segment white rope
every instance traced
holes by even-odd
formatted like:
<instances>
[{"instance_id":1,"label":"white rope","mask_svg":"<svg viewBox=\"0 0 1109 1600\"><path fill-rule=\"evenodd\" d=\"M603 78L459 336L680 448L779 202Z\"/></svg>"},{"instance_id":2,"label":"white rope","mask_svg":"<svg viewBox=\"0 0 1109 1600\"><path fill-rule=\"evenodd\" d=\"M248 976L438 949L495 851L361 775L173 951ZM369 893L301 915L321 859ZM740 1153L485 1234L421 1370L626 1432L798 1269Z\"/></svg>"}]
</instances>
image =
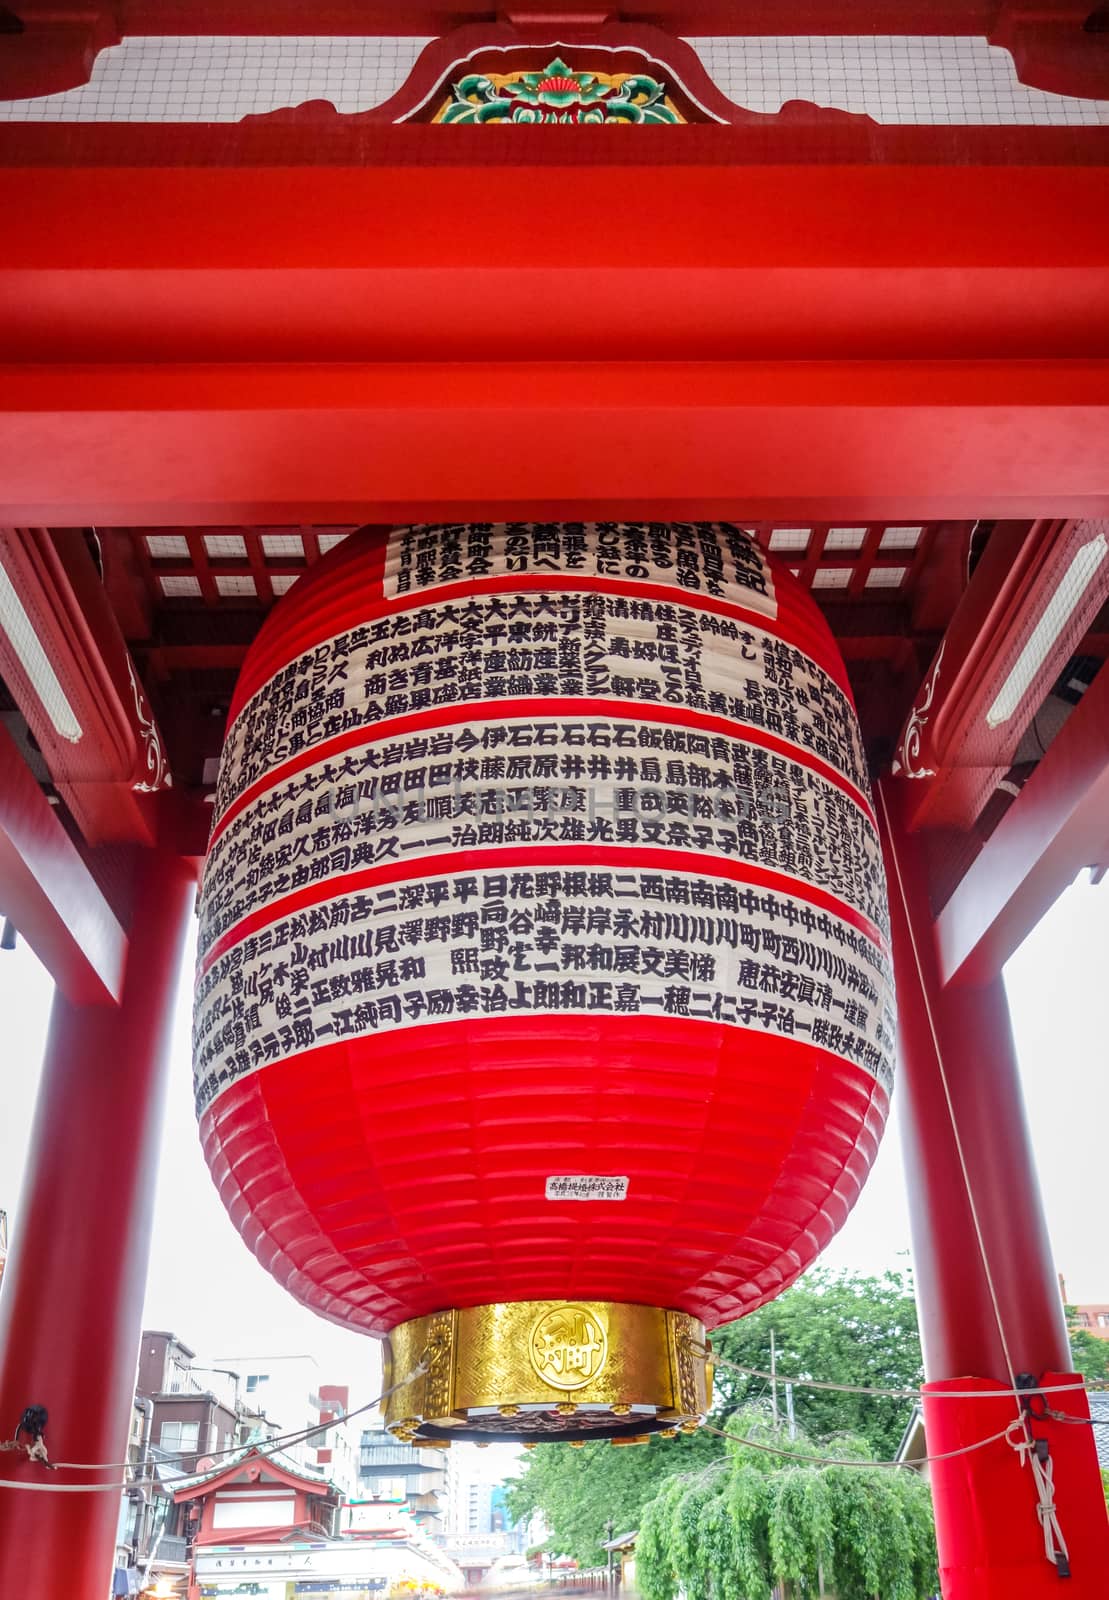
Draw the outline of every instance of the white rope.
<instances>
[{"instance_id":1,"label":"white rope","mask_svg":"<svg viewBox=\"0 0 1109 1600\"><path fill-rule=\"evenodd\" d=\"M708 1424L702 1424L703 1430L734 1441L750 1448L786 1459L812 1463L823 1466L835 1466L862 1469L904 1469L915 1470L926 1464L952 1459L967 1455L1002 1441L1012 1444L1011 1433L1019 1425L1023 1427L1023 1417L1010 1423L1006 1428L985 1438L947 1452L916 1458L912 1461L892 1460L874 1460L855 1458L839 1458L805 1453L755 1440Z\"/></svg>"},{"instance_id":2,"label":"white rope","mask_svg":"<svg viewBox=\"0 0 1109 1600\"><path fill-rule=\"evenodd\" d=\"M374 1409L393 1394L427 1372L427 1364L423 1361L417 1368L370 1401L330 1423L311 1425L303 1429L255 1442L263 1455L289 1445L294 1445ZM142 1478L136 1476L122 1482L90 1485L64 1485L0 1478L0 1487L61 1493L122 1491L134 1487L153 1487L157 1482L156 1477ZM46 1461L45 1453L35 1454L37 1446L28 1446L11 1441L0 1444L0 1450L18 1452L55 1470L99 1472L132 1470L135 1465L131 1461L97 1464ZM191 1452L177 1456L159 1456L157 1464L169 1466L189 1460L210 1459L215 1466L221 1459L241 1455L248 1445L238 1444L221 1450L206 1452Z\"/></svg>"},{"instance_id":3,"label":"white rope","mask_svg":"<svg viewBox=\"0 0 1109 1600\"><path fill-rule=\"evenodd\" d=\"M780 1372L773 1374L764 1370L740 1365L709 1351L706 1347L691 1341L690 1348L704 1359L714 1365L744 1376L823 1391L902 1400L919 1399L971 1399L1017 1397L1073 1392L1095 1392L1101 1386L1080 1381L1071 1383L1016 1390L1002 1388L978 1390L891 1389L785 1376Z\"/></svg>"},{"instance_id":4,"label":"white rope","mask_svg":"<svg viewBox=\"0 0 1109 1600\"><path fill-rule=\"evenodd\" d=\"M1045 1447L1042 1456L1037 1446L1046 1442L1027 1438L1010 1439L1009 1443L1021 1458L1023 1463L1031 1467L1038 1497L1037 1512L1044 1538L1045 1558L1058 1570L1069 1566L1069 1551L1059 1523L1054 1498L1053 1459Z\"/></svg>"},{"instance_id":5,"label":"white rope","mask_svg":"<svg viewBox=\"0 0 1109 1600\"><path fill-rule=\"evenodd\" d=\"M126 1481L103 1484L87 1484L67 1485L9 1479L0 1479L0 1489L13 1489L21 1491L41 1492L55 1494L76 1493L81 1494L111 1492L122 1495L130 1485Z\"/></svg>"}]
</instances>

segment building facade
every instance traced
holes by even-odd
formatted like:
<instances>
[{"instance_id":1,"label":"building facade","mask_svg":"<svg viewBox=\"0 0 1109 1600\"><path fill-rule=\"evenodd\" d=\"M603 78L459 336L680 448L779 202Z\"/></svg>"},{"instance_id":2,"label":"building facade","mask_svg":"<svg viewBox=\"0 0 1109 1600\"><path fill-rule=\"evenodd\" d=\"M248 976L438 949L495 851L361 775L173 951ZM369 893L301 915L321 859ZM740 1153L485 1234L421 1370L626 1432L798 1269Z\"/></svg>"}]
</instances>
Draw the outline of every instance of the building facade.
<instances>
[{"instance_id":1,"label":"building facade","mask_svg":"<svg viewBox=\"0 0 1109 1600\"><path fill-rule=\"evenodd\" d=\"M358 1494L363 1500L404 1506L419 1526L429 1534L438 1535L447 1531L447 1508L444 1502L444 1484L448 1471L447 1452L408 1445L397 1440L384 1429L364 1429L361 1434L358 1476Z\"/></svg>"},{"instance_id":2,"label":"building facade","mask_svg":"<svg viewBox=\"0 0 1109 1600\"><path fill-rule=\"evenodd\" d=\"M200 1537L221 1533L228 1526L229 1508L257 1513L259 1529L272 1526L266 1517L289 1514L293 1520L274 1523L289 1532L318 1533L315 1501L321 1481L325 1486L327 1533L338 1529L338 1504L353 1491L357 1475L356 1457L350 1442L352 1427L345 1419L350 1395L344 1386L315 1384L315 1363L309 1358L294 1358L292 1376L283 1357L239 1363L246 1372L215 1358L198 1362L195 1351L171 1331L143 1330L128 1447L129 1481L124 1493L116 1542L116 1581L121 1595L160 1581L172 1595L183 1592ZM258 1507L242 1497L236 1485L243 1477L252 1482L252 1466L225 1480L223 1469L250 1449L258 1461L278 1434L300 1431L306 1436L278 1447L276 1470L303 1472L303 1485L260 1498ZM270 1389L267 1375L286 1373ZM261 1507L261 1498L272 1498L275 1506Z\"/></svg>"},{"instance_id":3,"label":"building facade","mask_svg":"<svg viewBox=\"0 0 1109 1600\"><path fill-rule=\"evenodd\" d=\"M1091 1304L1073 1306L1072 1322L1075 1327L1089 1332L1096 1337L1109 1340L1109 1304Z\"/></svg>"}]
</instances>

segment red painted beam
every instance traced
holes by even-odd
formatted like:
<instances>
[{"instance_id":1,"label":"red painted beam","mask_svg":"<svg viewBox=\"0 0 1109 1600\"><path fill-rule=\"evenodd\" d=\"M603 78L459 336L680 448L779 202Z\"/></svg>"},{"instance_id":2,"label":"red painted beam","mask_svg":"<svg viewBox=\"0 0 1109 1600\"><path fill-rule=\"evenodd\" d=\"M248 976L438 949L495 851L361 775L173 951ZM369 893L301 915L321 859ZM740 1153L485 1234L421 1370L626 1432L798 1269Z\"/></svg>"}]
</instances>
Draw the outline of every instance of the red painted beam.
<instances>
[{"instance_id":1,"label":"red painted beam","mask_svg":"<svg viewBox=\"0 0 1109 1600\"><path fill-rule=\"evenodd\" d=\"M1109 362L505 364L478 370L460 365L38 368L0 369L0 517L53 524L233 524L435 520L487 513L502 516L706 516L941 519L1033 515L1046 505L1072 515L1109 514L1103 443L1109 426Z\"/></svg>"},{"instance_id":2,"label":"red painted beam","mask_svg":"<svg viewBox=\"0 0 1109 1600\"><path fill-rule=\"evenodd\" d=\"M593 15L603 11L625 20L650 22L680 33L770 33L833 34L986 33L1002 8L999 0L517 0L498 5L495 0L317 0L309 9L296 0L101 0L101 4L80 7L80 14L100 12L116 21L122 34L282 35L369 34L434 35L464 23L491 22L506 12L521 18L540 10L545 17ZM30 24L51 22L58 14L57 0L24 0L14 8ZM1069 0L1038 0L1037 12L1049 16L1065 8Z\"/></svg>"},{"instance_id":3,"label":"red painted beam","mask_svg":"<svg viewBox=\"0 0 1109 1600\"><path fill-rule=\"evenodd\" d=\"M623 20L651 23L684 35L834 34L986 34L1007 11L1032 14L1041 20L1082 23L1095 0L1035 0L1031 3L996 0L502 0L335 0L317 0L309 9L297 0L103 0L73 9L79 18L98 13L116 23L122 34L282 35L375 34L435 35L465 23L492 22L506 13L514 20L589 17L603 14ZM22 0L15 8L30 26L53 22L60 12L56 0Z\"/></svg>"},{"instance_id":4,"label":"red painted beam","mask_svg":"<svg viewBox=\"0 0 1109 1600\"><path fill-rule=\"evenodd\" d=\"M940 914L935 925L941 975L945 982L984 982L997 973L1058 896L1084 866L1109 866L1109 669L1102 669Z\"/></svg>"},{"instance_id":5,"label":"red painted beam","mask_svg":"<svg viewBox=\"0 0 1109 1600\"><path fill-rule=\"evenodd\" d=\"M117 1000L121 994L127 941L123 930L6 730L0 725L0 912L10 919L53 976L60 990L75 1004L99 1004Z\"/></svg>"},{"instance_id":6,"label":"red painted beam","mask_svg":"<svg viewBox=\"0 0 1109 1600\"><path fill-rule=\"evenodd\" d=\"M948 130L907 130L914 148L869 165L868 141L892 130L779 130L776 136L734 128L681 128L670 145L617 143L609 130L570 130L564 159L551 165L550 129L513 129L512 161L483 162L476 137L443 146L441 128L358 128L339 118L315 128L149 129L0 127L0 197L0 215L11 219L0 264L0 362L466 361L472 391L485 386L488 366L506 360L1081 360L1109 357L1108 130L993 130L1011 155L1021 134L1064 134L1070 155L1028 143L1019 165L954 164ZM247 166L198 165L224 149L240 152ZM1072 133L1085 135L1086 165L1070 165ZM289 165L311 152L339 165ZM490 219L453 236L448 223ZM658 159L626 158L651 148Z\"/></svg>"}]
</instances>

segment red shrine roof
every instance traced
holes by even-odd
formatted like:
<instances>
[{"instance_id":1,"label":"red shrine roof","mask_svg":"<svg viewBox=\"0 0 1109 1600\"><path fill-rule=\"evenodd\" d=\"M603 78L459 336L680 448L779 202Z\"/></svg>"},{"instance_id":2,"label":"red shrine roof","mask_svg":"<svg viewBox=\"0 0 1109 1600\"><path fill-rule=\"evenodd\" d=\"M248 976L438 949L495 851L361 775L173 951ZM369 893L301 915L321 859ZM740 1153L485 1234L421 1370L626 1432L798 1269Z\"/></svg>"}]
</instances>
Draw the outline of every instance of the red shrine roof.
<instances>
[{"instance_id":1,"label":"red shrine roof","mask_svg":"<svg viewBox=\"0 0 1109 1600\"><path fill-rule=\"evenodd\" d=\"M299 1462L279 1448L269 1448L262 1442L248 1441L240 1450L213 1463L207 1469L173 1480L169 1485L178 1504L224 1488L276 1483L326 1498L338 1497L341 1491L320 1472Z\"/></svg>"}]
</instances>

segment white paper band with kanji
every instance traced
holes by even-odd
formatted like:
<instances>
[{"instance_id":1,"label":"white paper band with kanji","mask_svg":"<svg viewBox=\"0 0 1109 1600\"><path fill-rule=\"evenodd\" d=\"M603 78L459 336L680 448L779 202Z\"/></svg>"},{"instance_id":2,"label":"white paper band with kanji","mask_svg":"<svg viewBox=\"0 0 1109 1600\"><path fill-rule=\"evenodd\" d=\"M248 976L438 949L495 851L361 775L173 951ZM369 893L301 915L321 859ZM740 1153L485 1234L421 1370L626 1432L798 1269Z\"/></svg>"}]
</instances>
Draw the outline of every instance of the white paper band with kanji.
<instances>
[{"instance_id":1,"label":"white paper band with kanji","mask_svg":"<svg viewBox=\"0 0 1109 1600\"><path fill-rule=\"evenodd\" d=\"M777 605L771 568L752 533L731 523L521 522L442 524L402 528L389 534L383 587L388 597L401 597L461 582L501 576L574 576L650 584L725 601L775 618Z\"/></svg>"},{"instance_id":2,"label":"white paper band with kanji","mask_svg":"<svg viewBox=\"0 0 1109 1600\"><path fill-rule=\"evenodd\" d=\"M216 959L198 981L194 1019L194 1074L198 1112L240 1078L277 1061L335 1043L444 1021L533 1015L654 1016L738 1027L809 1042L849 1061L889 1089L892 1083L894 1023L890 966L882 949L856 927L804 901L707 875L564 867L453 874L382 886L319 904L251 933Z\"/></svg>"},{"instance_id":3,"label":"white paper band with kanji","mask_svg":"<svg viewBox=\"0 0 1109 1600\"><path fill-rule=\"evenodd\" d=\"M332 880L367 869L461 851L587 844L611 849L659 848L757 864L833 895L887 932L880 845L869 813L852 794L811 766L751 742L672 723L583 716L579 719L517 718L477 721L371 741L302 768L260 792L234 816L212 846L206 867L200 940L201 956L245 916L314 884L323 899Z\"/></svg>"},{"instance_id":4,"label":"white paper band with kanji","mask_svg":"<svg viewBox=\"0 0 1109 1600\"><path fill-rule=\"evenodd\" d=\"M677 600L634 599L617 594L570 591L501 592L393 611L328 640L294 659L249 700L227 734L217 793L217 818L248 788L285 762L333 738L398 717L461 705L540 698L606 700L715 715L738 725L765 730L834 767L863 795L867 794L866 767L856 715L841 688L803 652L762 628Z\"/></svg>"}]
</instances>

